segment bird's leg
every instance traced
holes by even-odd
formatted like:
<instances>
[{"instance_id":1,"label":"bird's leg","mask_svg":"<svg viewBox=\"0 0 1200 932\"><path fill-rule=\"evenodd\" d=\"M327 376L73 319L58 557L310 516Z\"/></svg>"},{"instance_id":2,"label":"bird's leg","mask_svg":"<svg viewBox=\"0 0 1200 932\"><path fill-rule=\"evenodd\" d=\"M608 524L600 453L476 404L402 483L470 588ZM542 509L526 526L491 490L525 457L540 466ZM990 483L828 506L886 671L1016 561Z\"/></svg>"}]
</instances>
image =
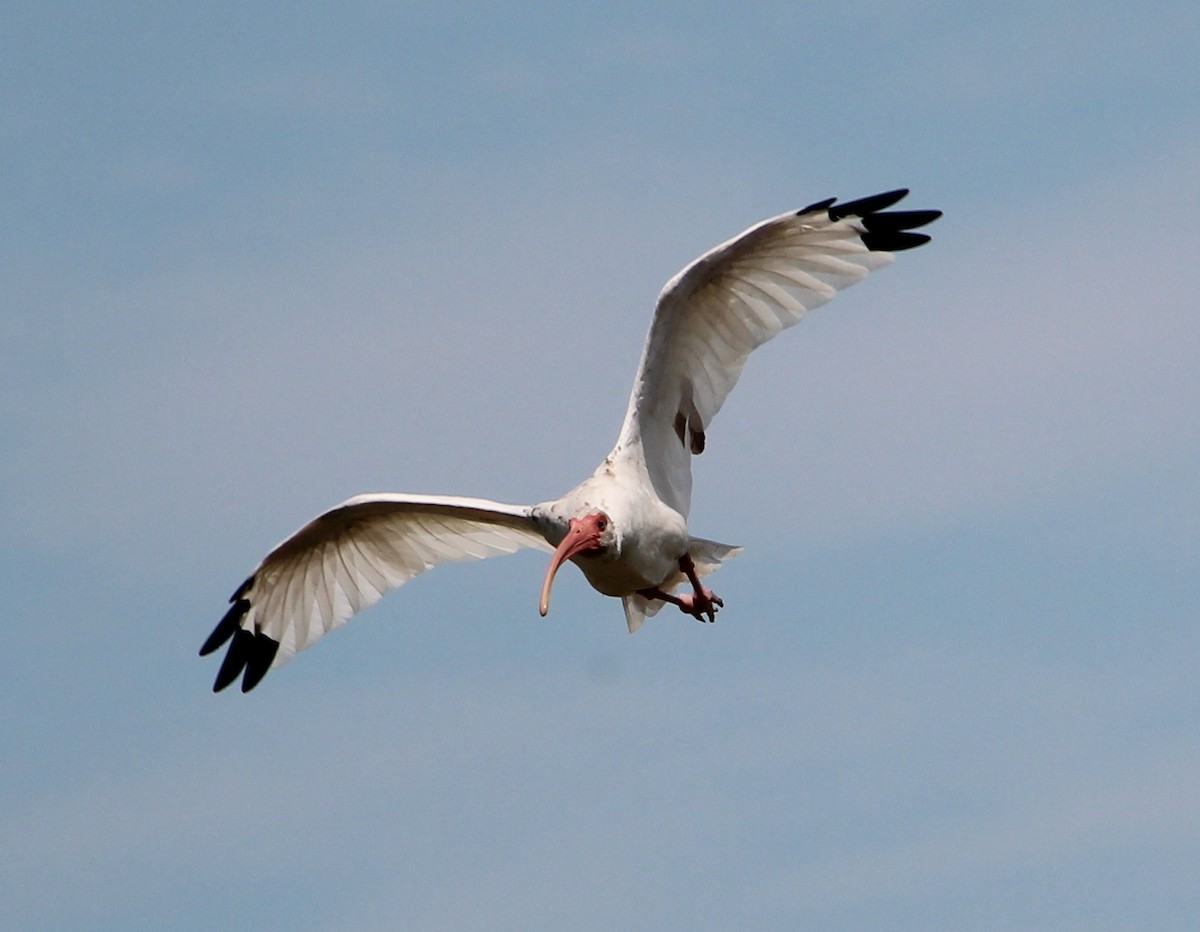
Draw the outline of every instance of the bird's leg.
<instances>
[{"instance_id":1,"label":"bird's leg","mask_svg":"<svg viewBox=\"0 0 1200 932\"><path fill-rule=\"evenodd\" d=\"M705 594L703 601L691 593L685 593L675 594L667 592L658 587L646 588L648 589L637 590L637 594L649 599L655 599L675 605L683 612L691 615L700 621L714 621L716 611L723 605L723 601L710 590L701 587L701 592Z\"/></svg>"},{"instance_id":2,"label":"bird's leg","mask_svg":"<svg viewBox=\"0 0 1200 932\"><path fill-rule=\"evenodd\" d=\"M637 590L637 594L645 598L663 601L677 606L683 611L690 613L689 603L685 603L684 599L674 594L667 592L659 587L653 587L644 589Z\"/></svg>"},{"instance_id":3,"label":"bird's leg","mask_svg":"<svg viewBox=\"0 0 1200 932\"><path fill-rule=\"evenodd\" d=\"M685 574L694 589L694 593L669 593L658 587L639 590L638 594L646 598L661 600L677 606L683 612L691 615L700 621L715 622L715 614L724 604L720 597L700 584L694 564L689 555L685 554L679 561L680 568Z\"/></svg>"},{"instance_id":4,"label":"bird's leg","mask_svg":"<svg viewBox=\"0 0 1200 932\"><path fill-rule=\"evenodd\" d=\"M724 605L723 600L712 591L701 584L693 561L689 554L685 552L679 559L679 565L693 587L693 594L680 596L681 602L687 603L686 607L681 605L681 609L690 613L699 620L704 621L702 615L706 615L709 622L714 622L717 610Z\"/></svg>"}]
</instances>

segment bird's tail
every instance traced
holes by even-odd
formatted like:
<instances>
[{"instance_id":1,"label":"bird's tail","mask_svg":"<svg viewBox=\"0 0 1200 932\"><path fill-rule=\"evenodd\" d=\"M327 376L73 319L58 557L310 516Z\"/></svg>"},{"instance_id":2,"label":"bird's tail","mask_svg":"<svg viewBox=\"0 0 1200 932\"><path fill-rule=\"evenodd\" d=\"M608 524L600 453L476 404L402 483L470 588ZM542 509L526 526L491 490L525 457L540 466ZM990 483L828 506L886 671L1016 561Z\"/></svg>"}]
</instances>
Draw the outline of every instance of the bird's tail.
<instances>
[{"instance_id":1,"label":"bird's tail","mask_svg":"<svg viewBox=\"0 0 1200 932\"><path fill-rule=\"evenodd\" d=\"M721 565L724 560L729 559L741 553L744 548L740 546L729 545L701 538L690 538L689 553L695 565L698 576L702 577L713 572Z\"/></svg>"}]
</instances>

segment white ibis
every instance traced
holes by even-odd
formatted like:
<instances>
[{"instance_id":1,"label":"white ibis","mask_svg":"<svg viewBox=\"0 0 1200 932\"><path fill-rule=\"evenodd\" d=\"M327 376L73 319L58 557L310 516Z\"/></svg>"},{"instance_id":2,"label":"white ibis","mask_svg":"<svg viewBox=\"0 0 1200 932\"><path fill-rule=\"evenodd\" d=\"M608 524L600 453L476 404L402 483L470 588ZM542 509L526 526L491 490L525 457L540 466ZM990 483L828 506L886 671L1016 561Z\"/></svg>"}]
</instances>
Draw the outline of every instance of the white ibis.
<instances>
[{"instance_id":1,"label":"white ibis","mask_svg":"<svg viewBox=\"0 0 1200 932\"><path fill-rule=\"evenodd\" d=\"M891 253L923 245L930 237L911 231L940 217L940 210L884 212L909 193L902 188L840 205L833 198L761 222L699 257L668 282L660 294L617 444L591 476L559 498L529 506L472 498L390 493L357 495L314 519L272 549L230 599L232 605L200 650L202 657L231 642L213 686L217 692L241 676L243 693L258 684L264 675L412 577L440 563L484 558L528 547L553 552L541 588L539 611L546 616L556 572L566 560L573 561L599 593L621 598L630 633L667 602L701 621L713 621L723 601L699 581L741 549L690 535L687 524L691 492L690 458L705 450L708 431L751 351L872 271L893 261Z\"/></svg>"}]
</instances>

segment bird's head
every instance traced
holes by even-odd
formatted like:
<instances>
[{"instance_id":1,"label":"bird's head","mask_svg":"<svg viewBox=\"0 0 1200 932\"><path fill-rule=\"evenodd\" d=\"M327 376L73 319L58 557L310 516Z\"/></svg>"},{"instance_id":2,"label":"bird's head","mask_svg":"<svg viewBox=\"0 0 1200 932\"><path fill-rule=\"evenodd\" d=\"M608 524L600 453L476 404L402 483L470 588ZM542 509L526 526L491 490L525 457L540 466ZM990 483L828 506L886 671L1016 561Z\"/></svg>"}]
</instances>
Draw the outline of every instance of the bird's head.
<instances>
[{"instance_id":1,"label":"bird's head","mask_svg":"<svg viewBox=\"0 0 1200 932\"><path fill-rule=\"evenodd\" d=\"M578 555L600 554L613 542L614 531L609 517L601 510L569 518L567 533L554 551L545 575L539 605L540 615L545 616L548 612L552 585L557 571L564 562Z\"/></svg>"}]
</instances>

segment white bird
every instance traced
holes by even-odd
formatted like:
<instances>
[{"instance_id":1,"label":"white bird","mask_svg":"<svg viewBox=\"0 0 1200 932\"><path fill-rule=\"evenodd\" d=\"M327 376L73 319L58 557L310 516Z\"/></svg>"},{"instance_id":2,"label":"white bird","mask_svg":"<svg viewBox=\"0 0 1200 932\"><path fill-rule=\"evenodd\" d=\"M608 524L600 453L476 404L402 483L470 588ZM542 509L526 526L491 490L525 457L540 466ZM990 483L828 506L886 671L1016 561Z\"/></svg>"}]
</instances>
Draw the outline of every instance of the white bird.
<instances>
[{"instance_id":1,"label":"white bird","mask_svg":"<svg viewBox=\"0 0 1200 932\"><path fill-rule=\"evenodd\" d=\"M871 271L892 262L892 253L924 244L931 237L910 231L938 219L940 210L883 212L909 193L901 189L838 205L833 198L761 222L699 257L666 284L659 297L617 444L590 477L557 499L530 506L472 498L391 493L357 495L317 517L275 547L231 597L231 607L199 651L203 657L231 641L213 687L218 692L242 675L242 692L252 690L271 667L277 667L408 579L440 563L484 558L528 547L553 552L541 589L539 611L546 616L556 571L570 559L599 593L621 598L630 633L667 602L702 621L713 621L723 601L699 581L741 549L690 535L687 524L691 493L690 459L705 449L709 427L738 378L750 352ZM686 582L691 591L673 591Z\"/></svg>"}]
</instances>

